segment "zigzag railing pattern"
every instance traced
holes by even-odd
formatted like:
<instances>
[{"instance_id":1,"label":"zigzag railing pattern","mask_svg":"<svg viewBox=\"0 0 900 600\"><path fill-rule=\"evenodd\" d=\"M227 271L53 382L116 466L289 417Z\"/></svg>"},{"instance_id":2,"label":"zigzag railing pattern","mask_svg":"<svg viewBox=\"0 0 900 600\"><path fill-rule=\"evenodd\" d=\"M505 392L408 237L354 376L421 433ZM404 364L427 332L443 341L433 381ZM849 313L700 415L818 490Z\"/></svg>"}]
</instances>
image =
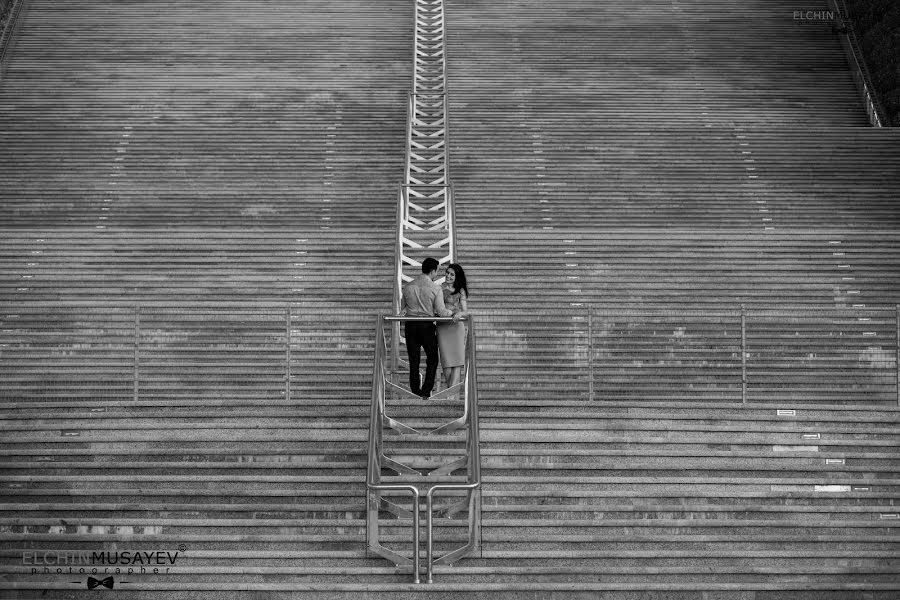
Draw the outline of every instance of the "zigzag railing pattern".
<instances>
[{"instance_id":1,"label":"zigzag railing pattern","mask_svg":"<svg viewBox=\"0 0 900 600\"><path fill-rule=\"evenodd\" d=\"M402 286L420 272L421 262L427 256L435 256L441 264L449 264L455 257L452 190L449 177L449 159L444 8L442 0L416 0L413 83L409 100L404 181L399 190L396 281L394 290L395 312L399 309L400 293Z\"/></svg>"},{"instance_id":2,"label":"zigzag railing pattern","mask_svg":"<svg viewBox=\"0 0 900 600\"><path fill-rule=\"evenodd\" d=\"M481 487L475 329L472 319L468 319L465 376L462 383L448 390L460 394L463 401L462 415L435 428L417 429L388 416L388 399L392 392L401 391L392 382L396 376L390 364L386 334L389 325L400 321L422 320L422 317L385 317L380 314L376 321L376 336L372 403L368 444L367 493L367 547L372 554L390 560L403 569L411 566L414 583L420 583L420 499L426 500L425 567L427 583L433 583L434 565L450 565L468 556L481 554ZM455 441L464 442L465 448L461 456L437 467L412 464L408 460L391 458L395 453L426 455L431 451L431 443L451 447L448 442L453 433L464 433ZM445 551L441 556L435 558L433 525L435 512L445 518L445 524L466 527L466 544ZM412 551L406 553L384 544L392 539L383 533L383 528L396 530L401 521L412 518ZM434 505L437 495L450 496L439 506ZM411 503L396 500L397 495L411 495ZM411 449L409 444L424 444ZM392 411L401 408L394 404Z\"/></svg>"},{"instance_id":3,"label":"zigzag railing pattern","mask_svg":"<svg viewBox=\"0 0 900 600\"><path fill-rule=\"evenodd\" d=\"M420 583L420 499L426 499L426 582L433 583L433 565L450 564L480 551L480 466L474 328L471 319L467 329L465 373L464 381L430 396L432 400L448 400L456 396L462 400L463 415L435 428L417 429L386 415L387 398L408 400L412 392L399 384L402 372L411 366L400 358L400 321L424 319L420 317L380 316L376 324L376 350L368 456L367 495L367 550L412 571L414 583ZM424 258L432 256L445 266L455 259L453 196L449 176L449 160L444 9L443 0L415 0L415 24L412 91L409 96L404 178L398 197L394 315L400 314L402 286L420 273ZM441 455L464 439L465 453L436 468L407 464L387 456L384 443L385 428L408 443L426 444L413 453L429 455L431 442L439 445ZM434 558L433 524L435 512L452 522L464 511L468 543ZM388 516L385 526L396 527L396 519L412 519L412 556L384 545L380 514ZM410 504L403 504L392 499L398 495L412 495ZM437 508L434 498L440 494L451 498ZM388 482L382 479L382 470L395 473ZM384 329L390 328L390 345Z\"/></svg>"}]
</instances>

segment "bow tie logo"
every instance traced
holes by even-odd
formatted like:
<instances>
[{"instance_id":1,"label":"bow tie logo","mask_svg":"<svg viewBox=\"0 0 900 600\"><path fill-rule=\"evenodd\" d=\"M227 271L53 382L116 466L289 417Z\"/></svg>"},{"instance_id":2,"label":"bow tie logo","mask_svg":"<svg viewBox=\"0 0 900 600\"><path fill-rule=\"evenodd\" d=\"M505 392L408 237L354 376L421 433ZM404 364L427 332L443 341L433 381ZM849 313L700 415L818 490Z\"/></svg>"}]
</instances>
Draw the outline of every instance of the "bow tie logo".
<instances>
[{"instance_id":1,"label":"bow tie logo","mask_svg":"<svg viewBox=\"0 0 900 600\"><path fill-rule=\"evenodd\" d=\"M102 580L98 580L92 577L88 577L87 585L87 589L91 590L99 586L105 587L109 589L113 589L114 585L113 577L108 577Z\"/></svg>"}]
</instances>

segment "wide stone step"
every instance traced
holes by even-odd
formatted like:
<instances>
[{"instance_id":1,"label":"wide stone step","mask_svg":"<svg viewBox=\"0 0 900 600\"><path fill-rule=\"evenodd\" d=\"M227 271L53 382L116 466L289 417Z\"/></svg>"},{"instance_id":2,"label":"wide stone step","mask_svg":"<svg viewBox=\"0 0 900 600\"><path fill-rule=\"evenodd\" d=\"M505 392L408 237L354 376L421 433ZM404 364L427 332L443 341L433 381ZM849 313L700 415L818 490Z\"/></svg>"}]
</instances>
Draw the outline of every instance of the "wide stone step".
<instances>
[{"instance_id":1,"label":"wide stone step","mask_svg":"<svg viewBox=\"0 0 900 600\"><path fill-rule=\"evenodd\" d=\"M628 600L636 594L650 590L665 593L674 600L698 600L705 593L736 594L747 588L746 584L702 580L693 582L631 583L543 583L515 581L506 583L462 583L458 582L430 584L427 589L434 594L457 594L461 592L476 600L489 600L499 598L506 600L538 600L550 593L593 595L602 594L611 600ZM239 592L233 591L233 583L218 583L179 584L180 595L171 596L179 599L198 594L212 594L227 600L237 600L249 592L263 593L274 600L291 600L299 592L310 598L349 600L364 592L369 598L411 600L421 597L423 584L399 583L344 583L340 584L314 583L253 583L242 586ZM866 591L859 591L854 583L819 583L805 581L759 582L752 584L755 589L770 593L787 594L795 600L818 600L822 595L836 590L848 600L893 600L897 587L891 584L874 584ZM36 583L30 587L21 586L12 600L31 598L32 589L45 590L44 596L50 600L71 598L72 583L65 587ZM162 583L139 583L131 586L131 591L115 592L122 597L139 598L143 595L163 592L171 594L174 585Z\"/></svg>"},{"instance_id":2,"label":"wide stone step","mask_svg":"<svg viewBox=\"0 0 900 600\"><path fill-rule=\"evenodd\" d=\"M803 569L798 572L782 567L757 567L748 572L751 567L721 567L710 569L695 567L646 567L645 579L641 577L639 567L612 572L610 568L596 567L578 571L573 567L564 566L527 570L523 567L460 567L436 567L435 575L441 574L441 582L448 585L454 582L467 583L477 582L499 584L518 581L524 575L533 583L583 583L596 582L598 577L615 584L696 584L698 575L713 573L700 581L715 582L715 575L726 576L736 583L795 584L799 581L809 583L844 583L849 575L865 574L872 577L872 584L892 585L888 567L864 566L846 568L844 576L825 573L822 567ZM240 580L261 583L274 578L286 584L312 582L326 583L338 578L377 583L409 581L409 574L392 567L344 566L327 567L244 567ZM226 568L202 567L180 567L177 573L166 574L163 567L156 578L164 574L165 579L172 584L188 583L190 588L198 584L213 584L228 576ZM142 573L139 568L134 568L134 573L127 575L128 589L154 579L152 568ZM41 580L35 575L31 581L36 583ZM492 579L491 569L496 569ZM235 579L231 585L239 585Z\"/></svg>"}]
</instances>

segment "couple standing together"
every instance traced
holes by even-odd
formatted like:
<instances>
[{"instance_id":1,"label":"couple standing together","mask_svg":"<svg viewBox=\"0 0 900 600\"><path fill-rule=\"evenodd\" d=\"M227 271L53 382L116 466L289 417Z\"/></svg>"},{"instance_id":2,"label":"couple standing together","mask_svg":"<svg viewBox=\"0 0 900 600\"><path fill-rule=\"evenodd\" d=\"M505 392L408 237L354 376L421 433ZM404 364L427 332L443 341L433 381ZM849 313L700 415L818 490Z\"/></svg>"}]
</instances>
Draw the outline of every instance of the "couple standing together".
<instances>
[{"instance_id":1,"label":"couple standing together","mask_svg":"<svg viewBox=\"0 0 900 600\"><path fill-rule=\"evenodd\" d=\"M460 265L452 263L446 267L444 286L437 285L434 281L438 274L439 262L430 256L422 262L422 274L403 288L400 314L409 317L453 317L453 322L436 324L432 321L405 321L405 336L410 367L410 391L424 399L430 397L435 381L439 355L448 389L460 382L462 369L465 361L465 325L459 320L468 316L467 307L468 290L465 274ZM419 368L422 348L426 355L426 370L424 382L420 382Z\"/></svg>"}]
</instances>

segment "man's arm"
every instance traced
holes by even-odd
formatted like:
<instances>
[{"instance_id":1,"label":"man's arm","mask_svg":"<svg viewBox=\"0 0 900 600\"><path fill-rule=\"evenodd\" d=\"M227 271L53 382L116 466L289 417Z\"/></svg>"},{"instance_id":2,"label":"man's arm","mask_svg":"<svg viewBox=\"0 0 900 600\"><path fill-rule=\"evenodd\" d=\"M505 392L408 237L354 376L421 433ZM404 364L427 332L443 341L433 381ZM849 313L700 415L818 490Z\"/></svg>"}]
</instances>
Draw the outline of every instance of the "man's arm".
<instances>
[{"instance_id":1,"label":"man's arm","mask_svg":"<svg viewBox=\"0 0 900 600\"><path fill-rule=\"evenodd\" d=\"M453 315L452 311L446 308L443 299L443 294L440 288L436 288L435 292L435 298L433 307L435 316L444 317L448 317Z\"/></svg>"},{"instance_id":2,"label":"man's arm","mask_svg":"<svg viewBox=\"0 0 900 600\"><path fill-rule=\"evenodd\" d=\"M408 306L405 295L401 291L401 303L399 313L400 316L405 316L408 310Z\"/></svg>"}]
</instances>

